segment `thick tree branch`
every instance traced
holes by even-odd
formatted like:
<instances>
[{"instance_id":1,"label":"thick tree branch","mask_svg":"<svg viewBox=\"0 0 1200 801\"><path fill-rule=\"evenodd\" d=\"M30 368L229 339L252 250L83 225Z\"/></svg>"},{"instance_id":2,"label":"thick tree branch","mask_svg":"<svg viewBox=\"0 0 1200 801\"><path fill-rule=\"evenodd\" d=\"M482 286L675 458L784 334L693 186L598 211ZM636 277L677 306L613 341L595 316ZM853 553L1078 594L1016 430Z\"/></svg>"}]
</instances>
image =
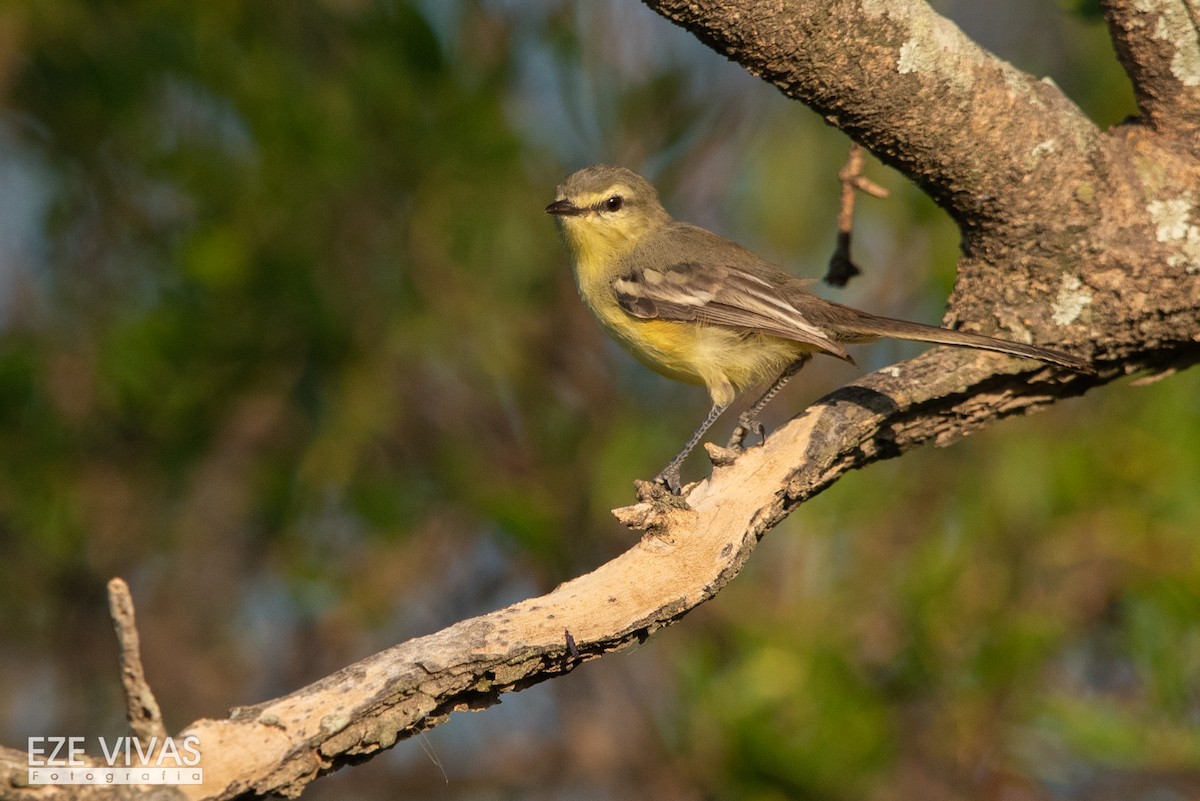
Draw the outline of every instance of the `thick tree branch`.
<instances>
[{"instance_id":1,"label":"thick tree branch","mask_svg":"<svg viewBox=\"0 0 1200 801\"><path fill-rule=\"evenodd\" d=\"M1045 153L1057 153L1059 168L1082 173L1094 157L1100 132L1052 83L1029 76L980 47L921 0L837 0L830 2L765 3L758 0L643 0L655 11L685 27L708 45L807 105L918 183L967 229L1005 220L1011 207L1031 201L1021 189L1025 180L1043 180Z\"/></svg>"},{"instance_id":2,"label":"thick tree branch","mask_svg":"<svg viewBox=\"0 0 1200 801\"><path fill-rule=\"evenodd\" d=\"M1133 84L1139 107L1149 123L1157 132L1178 138L1182 146L1190 148L1193 155L1200 155L1200 5L1194 0L1145 0L1141 2L1126 0L1104 0L1104 11L1117 52Z\"/></svg>"}]
</instances>

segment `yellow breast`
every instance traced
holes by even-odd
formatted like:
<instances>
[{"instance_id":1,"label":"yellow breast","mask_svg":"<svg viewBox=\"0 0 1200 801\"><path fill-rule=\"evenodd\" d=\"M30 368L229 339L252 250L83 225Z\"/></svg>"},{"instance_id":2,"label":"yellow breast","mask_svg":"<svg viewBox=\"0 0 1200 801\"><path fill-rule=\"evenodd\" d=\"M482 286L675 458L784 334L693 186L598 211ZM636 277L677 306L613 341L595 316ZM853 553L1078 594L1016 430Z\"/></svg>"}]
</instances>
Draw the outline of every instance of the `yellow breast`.
<instances>
[{"instance_id":1,"label":"yellow breast","mask_svg":"<svg viewBox=\"0 0 1200 801\"><path fill-rule=\"evenodd\" d=\"M739 390L772 380L789 364L810 349L808 345L764 334L690 322L637 318L625 312L617 302L612 283L619 271L620 257L613 242L597 237L567 237L574 256L576 278L581 297L609 334L644 365L667 377L684 382L706 386L715 404L728 404Z\"/></svg>"}]
</instances>

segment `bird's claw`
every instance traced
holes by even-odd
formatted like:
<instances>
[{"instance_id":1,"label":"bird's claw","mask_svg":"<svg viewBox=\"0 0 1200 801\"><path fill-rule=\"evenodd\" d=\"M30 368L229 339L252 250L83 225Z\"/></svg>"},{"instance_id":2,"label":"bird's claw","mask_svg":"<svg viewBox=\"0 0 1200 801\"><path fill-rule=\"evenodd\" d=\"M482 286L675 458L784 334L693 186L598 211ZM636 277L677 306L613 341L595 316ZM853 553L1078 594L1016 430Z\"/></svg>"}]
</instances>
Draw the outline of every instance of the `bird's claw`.
<instances>
[{"instance_id":1,"label":"bird's claw","mask_svg":"<svg viewBox=\"0 0 1200 801\"><path fill-rule=\"evenodd\" d=\"M749 433L748 429L740 423L735 426L726 447L732 450L741 450L744 442Z\"/></svg>"},{"instance_id":2,"label":"bird's claw","mask_svg":"<svg viewBox=\"0 0 1200 801\"><path fill-rule=\"evenodd\" d=\"M756 420L739 420L730 438L727 448L735 450L740 450L744 448L744 444L747 438L752 434L757 437L759 447L765 442L765 426L760 422Z\"/></svg>"},{"instance_id":3,"label":"bird's claw","mask_svg":"<svg viewBox=\"0 0 1200 801\"><path fill-rule=\"evenodd\" d=\"M659 485L666 487L672 495L679 495L681 488L680 469L677 465L664 470L655 478L653 483Z\"/></svg>"}]
</instances>

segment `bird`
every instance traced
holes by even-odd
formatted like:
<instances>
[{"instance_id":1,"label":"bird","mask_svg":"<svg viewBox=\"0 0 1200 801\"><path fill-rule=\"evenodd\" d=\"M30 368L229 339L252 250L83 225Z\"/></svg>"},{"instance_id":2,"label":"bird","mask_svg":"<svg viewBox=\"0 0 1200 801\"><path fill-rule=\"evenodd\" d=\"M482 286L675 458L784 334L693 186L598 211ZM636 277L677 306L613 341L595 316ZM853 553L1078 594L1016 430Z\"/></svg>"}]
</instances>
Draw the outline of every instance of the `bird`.
<instances>
[{"instance_id":1,"label":"bird","mask_svg":"<svg viewBox=\"0 0 1200 801\"><path fill-rule=\"evenodd\" d=\"M555 217L569 255L581 300L611 337L647 367L667 377L707 388L712 404L709 413L678 455L653 480L678 495L682 463L708 430L741 392L755 385L767 385L766 391L740 415L728 447L739 449L750 432L765 433L756 416L814 354L824 354L854 363L844 346L885 337L986 350L1041 361L1084 373L1095 372L1086 360L1058 350L870 314L820 297L809 290L810 281L796 276L730 240L701 227L673 219L661 203L656 187L638 173L620 166L598 164L578 170L562 181L545 212Z\"/></svg>"}]
</instances>

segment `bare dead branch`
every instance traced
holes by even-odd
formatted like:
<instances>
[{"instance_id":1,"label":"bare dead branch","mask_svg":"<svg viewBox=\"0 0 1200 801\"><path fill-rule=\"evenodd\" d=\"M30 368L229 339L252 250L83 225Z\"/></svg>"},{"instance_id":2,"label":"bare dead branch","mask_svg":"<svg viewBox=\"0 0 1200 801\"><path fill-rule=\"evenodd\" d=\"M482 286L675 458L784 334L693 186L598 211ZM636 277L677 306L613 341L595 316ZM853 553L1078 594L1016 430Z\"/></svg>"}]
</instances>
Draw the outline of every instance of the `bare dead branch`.
<instances>
[{"instance_id":1,"label":"bare dead branch","mask_svg":"<svg viewBox=\"0 0 1200 801\"><path fill-rule=\"evenodd\" d=\"M136 624L134 606L128 585L122 578L112 578L107 585L110 614L120 649L121 676L126 702L126 718L132 731L140 740L148 741L155 737L160 741L168 736L157 701L146 679L140 653L140 639Z\"/></svg>"}]
</instances>

